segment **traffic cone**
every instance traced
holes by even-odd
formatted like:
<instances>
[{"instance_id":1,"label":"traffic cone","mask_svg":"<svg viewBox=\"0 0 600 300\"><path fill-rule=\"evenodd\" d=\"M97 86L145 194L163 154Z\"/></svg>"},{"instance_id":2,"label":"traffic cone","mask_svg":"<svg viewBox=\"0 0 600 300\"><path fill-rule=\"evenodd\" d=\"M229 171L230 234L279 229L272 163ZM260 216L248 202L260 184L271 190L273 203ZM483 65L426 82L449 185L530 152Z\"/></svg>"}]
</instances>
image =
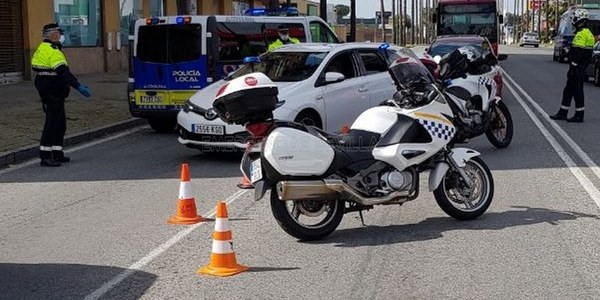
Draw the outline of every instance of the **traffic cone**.
<instances>
[{"instance_id":1,"label":"traffic cone","mask_svg":"<svg viewBox=\"0 0 600 300\"><path fill-rule=\"evenodd\" d=\"M240 183L237 184L237 187L241 189L253 189L254 187L248 178L243 174L242 179L241 177Z\"/></svg>"},{"instance_id":2,"label":"traffic cone","mask_svg":"<svg viewBox=\"0 0 600 300\"><path fill-rule=\"evenodd\" d=\"M197 270L197 274L205 274L224 277L234 275L246 271L248 267L238 264L237 262L235 253L233 249L232 234L228 221L228 216L226 204L225 202L219 201L217 205L215 227L213 235L213 242L210 263L207 265Z\"/></svg>"},{"instance_id":3,"label":"traffic cone","mask_svg":"<svg viewBox=\"0 0 600 300\"><path fill-rule=\"evenodd\" d=\"M177 204L177 211L175 215L170 218L166 221L171 224L194 224L200 222L205 219L197 214L196 206L194 197L191 196L190 189L190 181L189 168L187 163L183 163L181 166L181 180L179 194L179 198Z\"/></svg>"}]
</instances>

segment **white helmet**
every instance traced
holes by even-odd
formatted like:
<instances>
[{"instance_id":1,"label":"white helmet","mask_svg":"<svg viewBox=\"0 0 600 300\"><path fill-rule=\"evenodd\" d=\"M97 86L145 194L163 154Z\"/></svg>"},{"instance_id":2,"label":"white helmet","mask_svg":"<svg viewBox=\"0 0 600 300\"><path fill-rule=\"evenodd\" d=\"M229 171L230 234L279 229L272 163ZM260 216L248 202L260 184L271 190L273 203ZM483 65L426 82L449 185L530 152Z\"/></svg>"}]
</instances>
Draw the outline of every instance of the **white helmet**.
<instances>
[{"instance_id":1,"label":"white helmet","mask_svg":"<svg viewBox=\"0 0 600 300\"><path fill-rule=\"evenodd\" d=\"M589 21L589 14L587 10L585 9L576 9L573 13L571 18L573 26L580 22L585 21Z\"/></svg>"}]
</instances>

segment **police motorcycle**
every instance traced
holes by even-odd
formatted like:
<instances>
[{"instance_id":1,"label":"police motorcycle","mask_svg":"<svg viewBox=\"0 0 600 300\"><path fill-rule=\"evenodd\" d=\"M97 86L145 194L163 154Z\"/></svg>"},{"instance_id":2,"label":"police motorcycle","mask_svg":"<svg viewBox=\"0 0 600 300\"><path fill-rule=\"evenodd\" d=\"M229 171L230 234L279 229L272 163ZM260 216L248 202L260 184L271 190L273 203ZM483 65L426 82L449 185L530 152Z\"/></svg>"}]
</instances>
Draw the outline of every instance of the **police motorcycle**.
<instances>
[{"instance_id":1,"label":"police motorcycle","mask_svg":"<svg viewBox=\"0 0 600 300\"><path fill-rule=\"evenodd\" d=\"M451 142L457 131L452 121L454 114L447 101L422 63L414 57L398 55L393 58L389 68L398 90L386 104L365 110L352 124L347 134L335 135L311 126L273 119L272 111L283 103L277 101L277 86L263 73L256 72L234 79L219 89L212 106L224 122L243 125L253 138L243 156L240 168L255 187L255 199L260 200L269 189L272 214L282 229L290 235L301 240L319 240L331 234L339 225L345 213L358 211L363 222L362 210L372 209L376 205L401 204L419 198L421 173L429 171L428 186L440 208L450 216L460 220L475 219L487 210L493 200L494 182L491 173L477 151L465 148L455 148ZM328 72L325 77L336 76Z\"/></svg>"},{"instance_id":2,"label":"police motorcycle","mask_svg":"<svg viewBox=\"0 0 600 300\"><path fill-rule=\"evenodd\" d=\"M498 148L505 148L511 143L513 135L513 124L511 115L507 106L496 94L497 85L493 78L497 72L494 68L499 68L497 59L490 51L485 55L471 46L465 46L454 50L443 57L437 56L433 59L439 63L439 73L437 77L442 91L446 96L456 116L454 124L457 128L457 133L455 137L455 142L464 142L472 138L485 134L490 143Z\"/></svg>"}]
</instances>

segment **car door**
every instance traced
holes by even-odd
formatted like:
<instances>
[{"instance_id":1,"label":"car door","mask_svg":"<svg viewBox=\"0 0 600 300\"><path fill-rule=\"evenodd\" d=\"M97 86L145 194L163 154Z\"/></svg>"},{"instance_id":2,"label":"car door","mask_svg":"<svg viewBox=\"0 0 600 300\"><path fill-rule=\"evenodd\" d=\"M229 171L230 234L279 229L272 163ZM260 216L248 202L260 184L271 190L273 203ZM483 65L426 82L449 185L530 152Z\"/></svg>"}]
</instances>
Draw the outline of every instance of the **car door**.
<instances>
[{"instance_id":1,"label":"car door","mask_svg":"<svg viewBox=\"0 0 600 300\"><path fill-rule=\"evenodd\" d=\"M369 107L376 106L384 100L391 99L396 90L393 80L389 74L386 61L378 51L377 49L360 49L357 50L362 77L366 80L367 87L369 94Z\"/></svg>"},{"instance_id":2,"label":"car door","mask_svg":"<svg viewBox=\"0 0 600 300\"><path fill-rule=\"evenodd\" d=\"M600 41L597 41L593 49L593 54L591 62L588 66L586 73L590 76L595 76L596 68L600 67Z\"/></svg>"},{"instance_id":3,"label":"car door","mask_svg":"<svg viewBox=\"0 0 600 300\"><path fill-rule=\"evenodd\" d=\"M345 51L337 54L327 61L320 76L321 80L320 88L322 92L320 99L324 104L325 114L324 129L331 132L340 132L344 125L351 125L358 115L369 107L369 99L367 83L364 77L359 76L359 71L355 56L353 51ZM345 77L343 81L325 84L324 81L326 71L342 73Z\"/></svg>"}]
</instances>

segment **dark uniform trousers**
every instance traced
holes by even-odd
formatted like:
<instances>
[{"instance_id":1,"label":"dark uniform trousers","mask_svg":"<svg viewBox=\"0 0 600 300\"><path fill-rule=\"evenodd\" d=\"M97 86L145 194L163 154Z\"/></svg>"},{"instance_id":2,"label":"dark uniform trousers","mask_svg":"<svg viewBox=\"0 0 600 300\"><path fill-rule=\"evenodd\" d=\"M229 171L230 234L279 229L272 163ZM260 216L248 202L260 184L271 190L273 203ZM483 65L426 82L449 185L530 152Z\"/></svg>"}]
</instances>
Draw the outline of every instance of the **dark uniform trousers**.
<instances>
[{"instance_id":1,"label":"dark uniform trousers","mask_svg":"<svg viewBox=\"0 0 600 300\"><path fill-rule=\"evenodd\" d=\"M565 87L563 91L563 95L561 105L562 106L567 108L570 107L571 101L573 98L575 101L575 107L580 109L584 108L584 95L583 91L584 87L584 83L587 78L586 73L584 67L576 66L571 65L567 74L567 81Z\"/></svg>"},{"instance_id":2,"label":"dark uniform trousers","mask_svg":"<svg viewBox=\"0 0 600 300\"><path fill-rule=\"evenodd\" d=\"M62 148L64 143L64 138L66 130L65 94L68 94L70 87L62 85L54 85L54 81L59 79L55 76L45 76L37 75L35 81L35 85L40 95L45 116L45 121L40 144L40 158L45 159L51 158L58 159L62 158L64 155Z\"/></svg>"}]
</instances>

